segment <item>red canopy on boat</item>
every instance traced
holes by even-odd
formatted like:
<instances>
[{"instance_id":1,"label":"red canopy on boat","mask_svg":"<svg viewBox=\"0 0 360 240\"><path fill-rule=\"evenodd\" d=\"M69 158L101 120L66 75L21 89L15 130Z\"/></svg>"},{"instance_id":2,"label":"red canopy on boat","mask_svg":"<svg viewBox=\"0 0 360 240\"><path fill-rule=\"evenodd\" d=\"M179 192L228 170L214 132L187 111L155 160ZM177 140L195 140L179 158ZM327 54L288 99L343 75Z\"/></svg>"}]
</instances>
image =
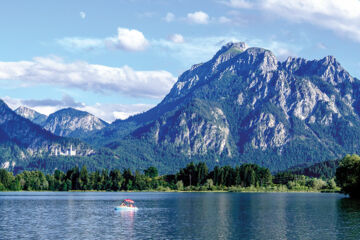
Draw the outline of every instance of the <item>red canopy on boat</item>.
<instances>
[{"instance_id":1,"label":"red canopy on boat","mask_svg":"<svg viewBox=\"0 0 360 240\"><path fill-rule=\"evenodd\" d=\"M133 205L134 201L130 199L129 199L125 199L124 202L132 203Z\"/></svg>"}]
</instances>

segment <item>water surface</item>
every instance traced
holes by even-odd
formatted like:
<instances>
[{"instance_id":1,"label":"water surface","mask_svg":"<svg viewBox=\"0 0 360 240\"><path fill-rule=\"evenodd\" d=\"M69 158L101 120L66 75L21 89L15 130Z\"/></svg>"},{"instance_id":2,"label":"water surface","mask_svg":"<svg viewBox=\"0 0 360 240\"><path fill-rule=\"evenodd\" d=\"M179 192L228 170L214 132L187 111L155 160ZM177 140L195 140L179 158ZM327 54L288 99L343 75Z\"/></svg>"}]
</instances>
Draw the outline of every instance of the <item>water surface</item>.
<instances>
[{"instance_id":1,"label":"water surface","mask_svg":"<svg viewBox=\"0 0 360 240\"><path fill-rule=\"evenodd\" d=\"M301 193L102 193L20 192L12 193L0 193L0 239L327 239L360 239L360 202L348 199L339 194ZM137 205L140 209L136 212L116 212L113 208L126 198L130 198L136 201Z\"/></svg>"}]
</instances>

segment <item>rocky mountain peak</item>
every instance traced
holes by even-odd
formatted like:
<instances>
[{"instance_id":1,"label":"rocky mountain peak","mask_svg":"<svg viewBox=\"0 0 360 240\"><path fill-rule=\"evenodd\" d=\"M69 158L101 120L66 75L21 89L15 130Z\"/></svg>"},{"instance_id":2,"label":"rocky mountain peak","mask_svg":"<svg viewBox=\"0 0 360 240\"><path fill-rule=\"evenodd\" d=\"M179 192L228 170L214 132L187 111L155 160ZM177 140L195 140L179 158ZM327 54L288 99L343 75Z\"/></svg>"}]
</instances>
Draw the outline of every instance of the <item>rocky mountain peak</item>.
<instances>
[{"instance_id":1,"label":"rocky mountain peak","mask_svg":"<svg viewBox=\"0 0 360 240\"><path fill-rule=\"evenodd\" d=\"M41 125L46 121L47 117L46 115L39 113L32 109L23 106L19 106L15 111L17 114L32 121L34 123Z\"/></svg>"},{"instance_id":2,"label":"rocky mountain peak","mask_svg":"<svg viewBox=\"0 0 360 240\"><path fill-rule=\"evenodd\" d=\"M342 83L347 82L353 82L354 78L342 67L335 57L331 56L327 56L319 60L313 60L311 61L300 58L289 57L286 61L282 63L282 67L284 68L292 74L299 76L313 76L315 75L319 77L325 82L329 83L335 86Z\"/></svg>"},{"instance_id":3,"label":"rocky mountain peak","mask_svg":"<svg viewBox=\"0 0 360 240\"><path fill-rule=\"evenodd\" d=\"M89 113L69 107L67 108L61 109L57 111L54 113L52 114L59 116L84 116L89 114Z\"/></svg>"},{"instance_id":4,"label":"rocky mountain peak","mask_svg":"<svg viewBox=\"0 0 360 240\"><path fill-rule=\"evenodd\" d=\"M256 47L248 48L244 42L232 43L232 42L223 46L210 61L195 65L189 70L183 73L179 78L177 82L166 97L163 102L164 103L172 102L177 99L184 96L190 92L195 88L218 77L218 74L222 74L229 72L234 73L235 70L246 75L251 75L251 73L260 72L262 73L262 77L268 78L270 76L264 76L269 72L277 70L280 65L274 54L270 51L265 49Z\"/></svg>"},{"instance_id":5,"label":"rocky mountain peak","mask_svg":"<svg viewBox=\"0 0 360 240\"><path fill-rule=\"evenodd\" d=\"M222 47L214 56L215 58L219 56L227 53L228 54L233 54L240 53L246 50L248 47L245 42L230 42L222 46Z\"/></svg>"},{"instance_id":6,"label":"rocky mountain peak","mask_svg":"<svg viewBox=\"0 0 360 240\"><path fill-rule=\"evenodd\" d=\"M67 109L62 109L52 114L50 114L48 118L44 124L44 128L49 131L59 136L63 136L80 137L84 135L89 132L99 130L103 128L109 124L102 120L87 112L78 110L73 108L65 108Z\"/></svg>"},{"instance_id":7,"label":"rocky mountain peak","mask_svg":"<svg viewBox=\"0 0 360 240\"><path fill-rule=\"evenodd\" d=\"M263 72L267 72L277 70L279 63L276 57L271 51L261 48L254 47L252 48L245 49L247 50L239 57L238 64L239 64L241 68L246 68L253 71L260 70Z\"/></svg>"},{"instance_id":8,"label":"rocky mountain peak","mask_svg":"<svg viewBox=\"0 0 360 240\"><path fill-rule=\"evenodd\" d=\"M338 63L335 57L330 55L328 56L327 56L320 60L319 62L323 64L324 65L340 65L340 63Z\"/></svg>"},{"instance_id":9,"label":"rocky mountain peak","mask_svg":"<svg viewBox=\"0 0 360 240\"><path fill-rule=\"evenodd\" d=\"M247 49L247 47L246 43L242 42L230 42L226 44L214 55L214 56L212 60L213 64L212 68L215 69L218 65L223 63L231 59L235 56L242 53L243 52Z\"/></svg>"}]
</instances>

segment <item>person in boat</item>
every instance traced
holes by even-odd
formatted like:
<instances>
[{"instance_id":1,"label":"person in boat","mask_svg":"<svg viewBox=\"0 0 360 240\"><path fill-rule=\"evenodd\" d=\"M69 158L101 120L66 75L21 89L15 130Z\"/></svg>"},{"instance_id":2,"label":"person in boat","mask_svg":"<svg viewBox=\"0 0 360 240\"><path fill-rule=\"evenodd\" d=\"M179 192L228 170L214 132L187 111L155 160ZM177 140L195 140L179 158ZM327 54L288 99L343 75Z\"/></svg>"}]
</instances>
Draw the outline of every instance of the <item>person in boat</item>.
<instances>
[{"instance_id":1,"label":"person in boat","mask_svg":"<svg viewBox=\"0 0 360 240\"><path fill-rule=\"evenodd\" d=\"M125 207L126 206L124 202L123 203L122 202L120 206Z\"/></svg>"},{"instance_id":2,"label":"person in boat","mask_svg":"<svg viewBox=\"0 0 360 240\"><path fill-rule=\"evenodd\" d=\"M134 207L133 204L128 205L132 208Z\"/></svg>"}]
</instances>

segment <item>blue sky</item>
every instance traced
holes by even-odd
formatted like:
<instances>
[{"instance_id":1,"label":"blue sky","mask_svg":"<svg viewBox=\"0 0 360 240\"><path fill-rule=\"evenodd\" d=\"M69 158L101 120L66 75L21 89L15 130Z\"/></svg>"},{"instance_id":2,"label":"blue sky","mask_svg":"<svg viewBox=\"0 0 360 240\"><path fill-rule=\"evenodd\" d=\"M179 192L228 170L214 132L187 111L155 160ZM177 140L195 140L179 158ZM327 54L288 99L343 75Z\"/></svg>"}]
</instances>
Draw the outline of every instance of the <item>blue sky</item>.
<instances>
[{"instance_id":1,"label":"blue sky","mask_svg":"<svg viewBox=\"0 0 360 240\"><path fill-rule=\"evenodd\" d=\"M171 0L44 1L21 1L15 0L2 3L0 10L0 79L1 83L0 96L13 108L24 105L46 114L65 107L73 107L90 112L110 122L117 118L125 118L129 115L144 111L159 103L169 90L179 75L194 64L209 60L222 45L230 41L245 41L249 47L261 47L271 49L280 61L289 56L317 59L332 55L355 77L360 78L360 0L295 0L291 1L281 0L192 0Z\"/></svg>"}]
</instances>

